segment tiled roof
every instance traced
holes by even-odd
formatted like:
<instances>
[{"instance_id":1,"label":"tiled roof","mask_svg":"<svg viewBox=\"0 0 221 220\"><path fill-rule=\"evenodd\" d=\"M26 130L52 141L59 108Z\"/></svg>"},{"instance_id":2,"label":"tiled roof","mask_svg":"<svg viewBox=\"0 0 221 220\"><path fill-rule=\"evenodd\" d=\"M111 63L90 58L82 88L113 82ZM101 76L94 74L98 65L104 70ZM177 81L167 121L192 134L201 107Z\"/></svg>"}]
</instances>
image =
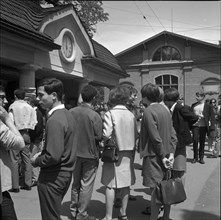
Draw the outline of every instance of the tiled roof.
<instances>
[{"instance_id":1,"label":"tiled roof","mask_svg":"<svg viewBox=\"0 0 221 220\"><path fill-rule=\"evenodd\" d=\"M100 60L100 61L105 63L113 67L118 70L122 71L122 69L118 63L114 55L106 48L97 42L93 40L92 39L92 43L94 48L95 54L98 60Z\"/></svg>"},{"instance_id":2,"label":"tiled roof","mask_svg":"<svg viewBox=\"0 0 221 220\"><path fill-rule=\"evenodd\" d=\"M47 8L43 8L39 5L37 0L0 0L0 18L1 26L3 27L10 28L13 32L17 29L23 32L25 32L44 41L53 43L53 39L49 36L39 31L39 29L45 17L46 17L52 13L55 13L67 7L70 7L70 5L62 5L55 7ZM120 71L123 71L117 62L117 61L113 54L106 48L100 44L95 41L91 39L94 48L96 59L105 64Z\"/></svg>"},{"instance_id":3,"label":"tiled roof","mask_svg":"<svg viewBox=\"0 0 221 220\"><path fill-rule=\"evenodd\" d=\"M0 16L1 26L7 26L12 28L15 27L15 29L19 29L30 34L34 36L42 39L46 41L50 41L53 42L53 41L50 36L47 36L46 34L39 32L39 28L41 23L46 16L51 13L59 10L62 8L42 8L38 3L37 5L37 0L36 1L32 0L1 0L0 3Z\"/></svg>"}]
</instances>

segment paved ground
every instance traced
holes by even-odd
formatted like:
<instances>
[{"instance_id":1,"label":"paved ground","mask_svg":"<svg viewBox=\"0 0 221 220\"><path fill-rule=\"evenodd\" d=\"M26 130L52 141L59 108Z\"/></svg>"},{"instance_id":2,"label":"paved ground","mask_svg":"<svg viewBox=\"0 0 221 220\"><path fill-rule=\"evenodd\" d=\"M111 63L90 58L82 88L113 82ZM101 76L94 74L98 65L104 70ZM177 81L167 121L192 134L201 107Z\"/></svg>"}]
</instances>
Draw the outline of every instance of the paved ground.
<instances>
[{"instance_id":1,"label":"paved ground","mask_svg":"<svg viewBox=\"0 0 221 220\"><path fill-rule=\"evenodd\" d=\"M192 152L192 147L188 147L187 150L188 154L187 167L186 187L187 199L185 202L175 206L172 206L171 219L176 220L220 220L220 158L211 158L208 151L205 152L206 156L205 157L206 164L202 165L198 163L194 164L191 164ZM142 181L141 172L139 169L141 162L137 154L135 159L136 177L136 184L132 187L131 192L132 195L136 196L136 201L129 201L128 208L128 216L130 220L148 220L149 216L142 215L141 213L149 203L150 197L148 194L148 189L143 188ZM23 191L23 190L16 194L11 193L14 201L17 214L19 220L41 220L37 190L35 186L31 191ZM102 162L99 168L91 203L89 209L89 214L93 215L100 219L105 216L105 205L104 188L100 183L101 170ZM69 216L70 194L70 188L66 195L62 204L62 220L67 220ZM116 220L118 215L118 210L115 209L113 216Z\"/></svg>"}]
</instances>

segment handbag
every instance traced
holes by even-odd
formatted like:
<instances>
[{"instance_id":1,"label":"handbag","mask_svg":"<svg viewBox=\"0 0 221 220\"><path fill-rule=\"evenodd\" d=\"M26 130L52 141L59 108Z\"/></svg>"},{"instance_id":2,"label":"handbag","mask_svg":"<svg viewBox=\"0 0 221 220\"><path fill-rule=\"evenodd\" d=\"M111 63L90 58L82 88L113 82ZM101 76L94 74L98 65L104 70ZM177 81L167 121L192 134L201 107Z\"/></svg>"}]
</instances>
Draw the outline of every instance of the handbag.
<instances>
[{"instance_id":1,"label":"handbag","mask_svg":"<svg viewBox=\"0 0 221 220\"><path fill-rule=\"evenodd\" d=\"M117 146L115 142L116 141L112 139L114 138L109 138L111 139L107 140L104 146L104 148L101 159L104 163L105 162L113 163L118 161L118 150Z\"/></svg>"},{"instance_id":2,"label":"handbag","mask_svg":"<svg viewBox=\"0 0 221 220\"><path fill-rule=\"evenodd\" d=\"M186 200L186 195L183 184L181 180L181 178L171 178L171 170L167 170L166 173L166 178L159 182L157 184L155 188L156 198L156 202L159 204L168 205L177 204L182 202Z\"/></svg>"},{"instance_id":3,"label":"handbag","mask_svg":"<svg viewBox=\"0 0 221 220\"><path fill-rule=\"evenodd\" d=\"M113 125L113 129L112 133L111 138L107 140L104 144L104 149L102 154L101 159L103 162L113 163L118 161L119 156L118 155L118 149L116 141L114 137L114 124L112 118L112 114L111 116L112 123Z\"/></svg>"}]
</instances>

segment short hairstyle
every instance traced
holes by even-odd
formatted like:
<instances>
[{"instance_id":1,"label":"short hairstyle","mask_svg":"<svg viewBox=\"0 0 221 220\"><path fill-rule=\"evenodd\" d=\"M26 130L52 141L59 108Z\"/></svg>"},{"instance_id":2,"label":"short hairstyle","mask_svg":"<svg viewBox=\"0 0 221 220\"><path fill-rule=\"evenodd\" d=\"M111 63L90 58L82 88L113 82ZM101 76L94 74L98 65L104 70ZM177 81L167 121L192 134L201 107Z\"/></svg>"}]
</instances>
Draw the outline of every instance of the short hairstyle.
<instances>
[{"instance_id":1,"label":"short hairstyle","mask_svg":"<svg viewBox=\"0 0 221 220\"><path fill-rule=\"evenodd\" d=\"M149 101L154 102L158 102L160 93L158 86L151 83L148 83L142 87L141 92L142 97L144 98L146 97Z\"/></svg>"},{"instance_id":2,"label":"short hairstyle","mask_svg":"<svg viewBox=\"0 0 221 220\"><path fill-rule=\"evenodd\" d=\"M86 87L85 85L81 91L82 100L85 102L89 102L88 103L92 101L97 94L97 90L94 86L90 85L86 85Z\"/></svg>"},{"instance_id":3,"label":"short hairstyle","mask_svg":"<svg viewBox=\"0 0 221 220\"><path fill-rule=\"evenodd\" d=\"M205 97L205 94L203 90L200 90L196 92L196 96L199 97L200 96L201 97Z\"/></svg>"},{"instance_id":4,"label":"short hairstyle","mask_svg":"<svg viewBox=\"0 0 221 220\"><path fill-rule=\"evenodd\" d=\"M175 88L170 88L166 90L164 94L164 101L170 101L177 102L179 99L180 95L177 89Z\"/></svg>"},{"instance_id":5,"label":"short hairstyle","mask_svg":"<svg viewBox=\"0 0 221 220\"><path fill-rule=\"evenodd\" d=\"M118 86L112 89L109 94L109 98L108 102L112 107L116 105L126 105L128 101L130 96L130 92L129 88L128 88L125 86L119 85L121 86Z\"/></svg>"},{"instance_id":6,"label":"short hairstyle","mask_svg":"<svg viewBox=\"0 0 221 220\"><path fill-rule=\"evenodd\" d=\"M26 93L24 89L17 89L14 91L14 95L19 99L24 100L25 96Z\"/></svg>"},{"instance_id":7,"label":"short hairstyle","mask_svg":"<svg viewBox=\"0 0 221 220\"><path fill-rule=\"evenodd\" d=\"M49 94L54 93L52 92L56 92L57 93L57 97L60 102L62 99L62 98L64 91L62 80L61 82L59 79L55 78L45 78L41 80L37 85L37 87L44 86L44 90Z\"/></svg>"}]
</instances>

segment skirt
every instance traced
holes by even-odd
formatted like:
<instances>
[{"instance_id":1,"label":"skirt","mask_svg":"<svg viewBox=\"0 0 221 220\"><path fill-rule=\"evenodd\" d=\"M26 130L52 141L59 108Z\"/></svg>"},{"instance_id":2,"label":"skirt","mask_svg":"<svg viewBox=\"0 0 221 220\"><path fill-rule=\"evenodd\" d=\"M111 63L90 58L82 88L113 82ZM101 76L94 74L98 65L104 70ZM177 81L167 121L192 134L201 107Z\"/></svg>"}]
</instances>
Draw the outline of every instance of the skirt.
<instances>
[{"instance_id":1,"label":"skirt","mask_svg":"<svg viewBox=\"0 0 221 220\"><path fill-rule=\"evenodd\" d=\"M121 188L128 187L135 184L135 180L134 161L134 151L119 151L119 158L118 162L114 163L108 163L104 162L102 168L101 183L106 186L110 188Z\"/></svg>"}]
</instances>

